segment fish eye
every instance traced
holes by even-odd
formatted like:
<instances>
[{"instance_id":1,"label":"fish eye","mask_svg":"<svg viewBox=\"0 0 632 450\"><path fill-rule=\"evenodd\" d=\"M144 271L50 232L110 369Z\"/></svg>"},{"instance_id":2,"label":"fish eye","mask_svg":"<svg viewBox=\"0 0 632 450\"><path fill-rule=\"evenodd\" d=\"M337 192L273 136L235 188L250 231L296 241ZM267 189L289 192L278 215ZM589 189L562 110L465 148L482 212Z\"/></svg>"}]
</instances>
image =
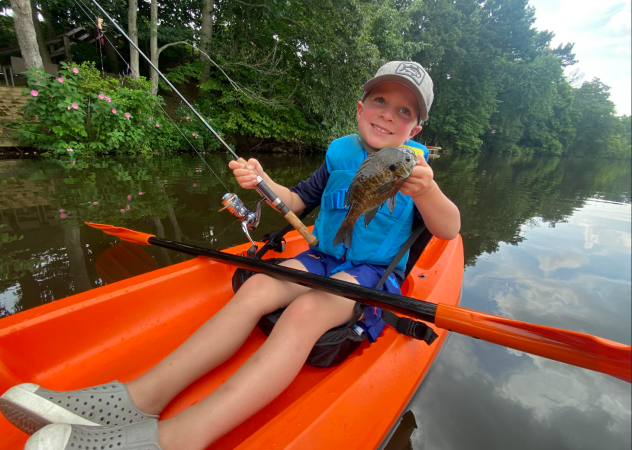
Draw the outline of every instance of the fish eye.
<instances>
[{"instance_id":1,"label":"fish eye","mask_svg":"<svg viewBox=\"0 0 632 450\"><path fill-rule=\"evenodd\" d=\"M389 167L390 172L391 171L395 171L396 170L396 166L395 164L391 164Z\"/></svg>"},{"instance_id":2,"label":"fish eye","mask_svg":"<svg viewBox=\"0 0 632 450\"><path fill-rule=\"evenodd\" d=\"M405 158L406 162L410 162L411 159L410 156L407 155Z\"/></svg>"}]
</instances>

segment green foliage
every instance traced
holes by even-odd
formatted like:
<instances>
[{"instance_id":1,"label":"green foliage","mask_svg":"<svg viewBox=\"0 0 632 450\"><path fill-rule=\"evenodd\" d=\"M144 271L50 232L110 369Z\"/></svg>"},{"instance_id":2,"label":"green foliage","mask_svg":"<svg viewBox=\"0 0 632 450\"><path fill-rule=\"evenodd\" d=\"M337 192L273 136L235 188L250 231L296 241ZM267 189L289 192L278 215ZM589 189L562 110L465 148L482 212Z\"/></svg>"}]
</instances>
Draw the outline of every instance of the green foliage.
<instances>
[{"instance_id":1,"label":"green foliage","mask_svg":"<svg viewBox=\"0 0 632 450\"><path fill-rule=\"evenodd\" d=\"M206 58L198 49L182 45L170 46L161 53L160 66L172 82L184 87L185 94L225 140L246 150L260 144L323 148L331 139L357 131L355 110L365 81L387 60L416 60L426 67L434 82L435 100L419 140L461 153L535 154L553 156L595 156L613 158L629 158L629 120L615 118L612 103L606 95L589 94L588 87L572 88L562 70L576 62L572 42L551 47L553 32L535 29L535 12L526 0L307 0L296 2L269 0L250 0L246 2L214 2L213 26ZM146 84L131 85L129 79L102 78L95 69L80 72L73 92L69 82L46 95L65 95L81 101L81 110L64 112L65 98L55 97L55 103L35 99L31 114L40 115L40 127L25 123L21 128L23 137L32 145L62 154L70 145L89 153L183 149L189 145L179 131L168 124L157 109L163 100L145 95ZM158 47L180 41L199 43L202 2L197 0L159 1ZM52 0L46 3L53 33L60 34L80 25L88 27L84 13L73 0ZM74 61L95 61L100 68L116 72L123 63L110 45L100 50L93 44L73 45ZM196 148L215 149L220 145L198 120L182 119L191 112L180 110L175 120ZM95 95L103 92L117 102L116 109L132 114L132 123L107 116L108 109L95 106ZM140 2L138 17L140 48L149 48L149 2ZM129 44L107 26L105 34L125 61L129 61ZM121 24L126 23L126 1L108 3L108 12ZM14 36L12 24L0 15L0 38ZM148 130L152 117L164 124L159 134ZM166 83L160 82L161 93L174 97ZM141 73L148 75L148 65L141 61Z\"/></svg>"},{"instance_id":2,"label":"green foliage","mask_svg":"<svg viewBox=\"0 0 632 450\"><path fill-rule=\"evenodd\" d=\"M28 96L28 103L24 110L24 119L18 125L19 138L28 145L48 151L48 155L70 157L74 166L76 157L82 155L95 155L109 153L145 153L151 151L170 151L181 147L180 139L174 126L161 113L162 98L150 95L147 80L124 78L120 80L108 77L102 78L92 64L85 63L80 65L62 65L58 78L51 78L40 70L32 69L27 72L29 86L24 95Z\"/></svg>"}]
</instances>

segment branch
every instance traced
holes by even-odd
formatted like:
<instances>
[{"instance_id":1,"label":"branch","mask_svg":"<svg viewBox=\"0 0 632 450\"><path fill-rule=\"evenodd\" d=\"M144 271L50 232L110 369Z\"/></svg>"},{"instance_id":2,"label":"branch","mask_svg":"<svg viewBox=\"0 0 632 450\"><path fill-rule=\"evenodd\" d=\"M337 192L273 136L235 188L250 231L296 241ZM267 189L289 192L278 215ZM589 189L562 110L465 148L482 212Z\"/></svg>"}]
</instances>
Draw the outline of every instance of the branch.
<instances>
[{"instance_id":1,"label":"branch","mask_svg":"<svg viewBox=\"0 0 632 450\"><path fill-rule=\"evenodd\" d=\"M188 41L177 41L179 42L175 42L167 44L163 46L157 50L157 55L155 56L159 57L160 53L167 48L171 46L183 44L184 45L192 46L191 45Z\"/></svg>"}]
</instances>

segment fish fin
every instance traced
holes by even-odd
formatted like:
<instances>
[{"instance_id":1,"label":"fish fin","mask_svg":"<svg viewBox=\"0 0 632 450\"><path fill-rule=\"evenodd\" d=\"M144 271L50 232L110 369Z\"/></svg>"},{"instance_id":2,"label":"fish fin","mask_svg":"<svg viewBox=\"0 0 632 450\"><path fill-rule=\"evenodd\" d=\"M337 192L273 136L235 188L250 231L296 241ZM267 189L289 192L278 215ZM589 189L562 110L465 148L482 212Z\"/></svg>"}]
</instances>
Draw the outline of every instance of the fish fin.
<instances>
[{"instance_id":1,"label":"fish fin","mask_svg":"<svg viewBox=\"0 0 632 450\"><path fill-rule=\"evenodd\" d=\"M374 153L370 155L359 165L358 172L362 171L363 168L370 163L370 162L377 154L378 153Z\"/></svg>"},{"instance_id":2,"label":"fish fin","mask_svg":"<svg viewBox=\"0 0 632 450\"><path fill-rule=\"evenodd\" d=\"M366 228L375 216L379 208L379 206L366 211L365 211L364 215L364 219L365 227Z\"/></svg>"},{"instance_id":3,"label":"fish fin","mask_svg":"<svg viewBox=\"0 0 632 450\"><path fill-rule=\"evenodd\" d=\"M396 195L394 195L388 199L387 202L387 206L391 214L392 214L395 208L396 204Z\"/></svg>"},{"instance_id":4,"label":"fish fin","mask_svg":"<svg viewBox=\"0 0 632 450\"><path fill-rule=\"evenodd\" d=\"M345 219L341 225L337 233L334 238L333 243L334 246L344 243L347 248L350 248L352 238L353 228Z\"/></svg>"}]
</instances>

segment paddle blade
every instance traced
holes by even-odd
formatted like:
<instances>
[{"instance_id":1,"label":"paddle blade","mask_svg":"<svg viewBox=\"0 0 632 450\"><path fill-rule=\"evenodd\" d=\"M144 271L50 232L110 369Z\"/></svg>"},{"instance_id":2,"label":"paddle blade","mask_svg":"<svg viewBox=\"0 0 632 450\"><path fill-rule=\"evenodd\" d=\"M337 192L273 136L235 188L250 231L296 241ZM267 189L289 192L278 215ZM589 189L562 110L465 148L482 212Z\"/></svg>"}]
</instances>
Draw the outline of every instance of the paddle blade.
<instances>
[{"instance_id":1,"label":"paddle blade","mask_svg":"<svg viewBox=\"0 0 632 450\"><path fill-rule=\"evenodd\" d=\"M89 226L100 230L107 234L112 235L126 241L142 245L151 245L148 241L153 235L140 232L121 227L117 227L112 225L104 224L99 224L95 223L85 222L85 224Z\"/></svg>"},{"instance_id":2,"label":"paddle blade","mask_svg":"<svg viewBox=\"0 0 632 450\"><path fill-rule=\"evenodd\" d=\"M439 304L436 312L435 323L438 327L507 347L610 375L630 383L632 378L631 357L631 347L626 345L586 334L544 326L530 324L449 305Z\"/></svg>"},{"instance_id":3,"label":"paddle blade","mask_svg":"<svg viewBox=\"0 0 632 450\"><path fill-rule=\"evenodd\" d=\"M97 259L95 263L95 269L102 280L109 284L158 269L159 265L149 253L141 247L127 242L119 242L102 253Z\"/></svg>"}]
</instances>

